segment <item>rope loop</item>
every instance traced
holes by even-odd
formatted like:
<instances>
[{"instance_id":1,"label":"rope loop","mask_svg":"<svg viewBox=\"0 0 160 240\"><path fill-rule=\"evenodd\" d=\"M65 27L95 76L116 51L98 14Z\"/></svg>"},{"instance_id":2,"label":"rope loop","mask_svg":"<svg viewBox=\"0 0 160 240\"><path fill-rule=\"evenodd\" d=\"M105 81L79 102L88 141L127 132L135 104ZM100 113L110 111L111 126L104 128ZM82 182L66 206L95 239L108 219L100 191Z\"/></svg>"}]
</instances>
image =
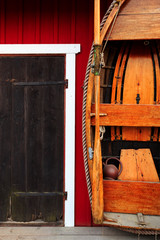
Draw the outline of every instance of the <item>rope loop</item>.
<instances>
[{"instance_id":1,"label":"rope loop","mask_svg":"<svg viewBox=\"0 0 160 240\"><path fill-rule=\"evenodd\" d=\"M103 140L104 134L106 130L105 131L105 126L101 126L99 127L100 135L100 140Z\"/></svg>"}]
</instances>

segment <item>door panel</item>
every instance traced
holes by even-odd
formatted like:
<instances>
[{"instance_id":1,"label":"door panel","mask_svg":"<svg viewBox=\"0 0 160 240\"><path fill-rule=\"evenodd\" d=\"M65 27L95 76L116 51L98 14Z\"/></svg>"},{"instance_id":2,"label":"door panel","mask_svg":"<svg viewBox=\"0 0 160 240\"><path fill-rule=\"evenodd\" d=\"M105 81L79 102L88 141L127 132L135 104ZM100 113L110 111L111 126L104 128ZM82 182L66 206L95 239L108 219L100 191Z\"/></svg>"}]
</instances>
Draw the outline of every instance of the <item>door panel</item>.
<instances>
[{"instance_id":1,"label":"door panel","mask_svg":"<svg viewBox=\"0 0 160 240\"><path fill-rule=\"evenodd\" d=\"M63 193L63 171L64 149L64 85L42 85L39 83L52 82L64 82L64 62L65 60L63 56L47 56L45 57L0 57L0 70L3 76L1 80L2 83L6 82L7 87L2 86L0 89L2 93L0 97L1 116L3 112L7 115L7 120L0 129L3 132L0 137L1 143L1 155L2 161L6 162L5 187L5 198L11 205L7 205L4 213L6 220L9 214L14 221L28 221L40 219L49 222L53 222L61 219L63 215L63 194L56 195L55 192ZM29 84L35 82L35 87ZM37 193L36 197L30 193ZM18 193L26 193L23 196ZM20 82L22 85L15 85ZM6 147L9 151L5 151ZM28 197L27 193L31 194Z\"/></svg>"}]
</instances>

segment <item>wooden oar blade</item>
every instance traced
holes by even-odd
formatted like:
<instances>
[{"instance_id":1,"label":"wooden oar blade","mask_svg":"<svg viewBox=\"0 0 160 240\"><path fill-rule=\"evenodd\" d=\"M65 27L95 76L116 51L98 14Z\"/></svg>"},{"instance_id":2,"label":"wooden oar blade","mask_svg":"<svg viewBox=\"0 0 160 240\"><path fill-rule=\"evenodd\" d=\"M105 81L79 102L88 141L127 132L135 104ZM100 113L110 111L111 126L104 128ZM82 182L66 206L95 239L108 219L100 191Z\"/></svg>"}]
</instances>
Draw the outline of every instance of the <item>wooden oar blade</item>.
<instances>
[{"instance_id":1,"label":"wooden oar blade","mask_svg":"<svg viewBox=\"0 0 160 240\"><path fill-rule=\"evenodd\" d=\"M102 165L101 146L100 138L99 125L99 117L100 97L100 77L99 75L94 77L95 85L95 138L94 147L93 166L93 172L92 191L92 211L93 219L94 223L101 224L103 221L103 180Z\"/></svg>"},{"instance_id":2,"label":"wooden oar blade","mask_svg":"<svg viewBox=\"0 0 160 240\"><path fill-rule=\"evenodd\" d=\"M101 147L100 138L97 138L97 141L95 141L95 146L93 162L93 173L92 192L92 210L93 222L97 224L101 224L103 221L103 210L104 206L103 201L103 179L102 166Z\"/></svg>"}]
</instances>

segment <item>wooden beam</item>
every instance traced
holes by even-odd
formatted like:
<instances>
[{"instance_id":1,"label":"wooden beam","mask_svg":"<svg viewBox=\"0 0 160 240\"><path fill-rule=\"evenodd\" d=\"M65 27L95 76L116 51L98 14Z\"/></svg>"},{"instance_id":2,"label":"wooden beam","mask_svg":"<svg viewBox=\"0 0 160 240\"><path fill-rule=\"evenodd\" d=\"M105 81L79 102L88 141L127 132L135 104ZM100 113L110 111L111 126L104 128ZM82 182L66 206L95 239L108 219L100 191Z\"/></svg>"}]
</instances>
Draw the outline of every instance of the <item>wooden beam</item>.
<instances>
[{"instance_id":1,"label":"wooden beam","mask_svg":"<svg viewBox=\"0 0 160 240\"><path fill-rule=\"evenodd\" d=\"M105 36L108 31L110 26L111 26L111 24L117 13L117 12L122 5L125 1L126 0L120 0L119 3L119 4L115 4L114 8L113 8L108 17L104 25L102 31L101 29L100 41L102 45L102 40L103 42ZM120 4L120 6L118 5Z\"/></svg>"},{"instance_id":2,"label":"wooden beam","mask_svg":"<svg viewBox=\"0 0 160 240\"><path fill-rule=\"evenodd\" d=\"M112 32L109 38L109 40L132 40L151 39L159 39L160 37L160 13L148 14L143 13L145 14L139 14L119 15L116 22Z\"/></svg>"},{"instance_id":3,"label":"wooden beam","mask_svg":"<svg viewBox=\"0 0 160 240\"><path fill-rule=\"evenodd\" d=\"M101 146L100 142L99 127L99 115L100 93L100 70L99 72L100 64L100 0L94 0L94 50L95 64L94 68L95 98L95 138L94 145L93 166L92 187L92 212L93 222L97 224L101 224L103 221L103 205L104 207L103 198L103 180L102 163Z\"/></svg>"},{"instance_id":4,"label":"wooden beam","mask_svg":"<svg viewBox=\"0 0 160 240\"><path fill-rule=\"evenodd\" d=\"M100 44L100 0L94 0L94 44Z\"/></svg>"},{"instance_id":5,"label":"wooden beam","mask_svg":"<svg viewBox=\"0 0 160 240\"><path fill-rule=\"evenodd\" d=\"M121 8L117 19L112 32L109 39L112 40L120 40L147 39L159 39L160 37L160 32L159 28L160 24L160 1L158 0L145 0L145 4L144 5L144 0L134 1L136 0L129 0L131 1L126 1Z\"/></svg>"},{"instance_id":6,"label":"wooden beam","mask_svg":"<svg viewBox=\"0 0 160 240\"><path fill-rule=\"evenodd\" d=\"M135 104L129 105L119 104L100 104L100 125L103 126L121 126L142 127L160 127L160 105L143 105ZM91 117L91 124L95 126L95 117ZM95 112L95 107L93 103L92 108L92 116Z\"/></svg>"},{"instance_id":7,"label":"wooden beam","mask_svg":"<svg viewBox=\"0 0 160 240\"><path fill-rule=\"evenodd\" d=\"M117 178L120 180L141 181L154 182L159 182L159 178L157 172L152 155L150 149L136 149L138 150L132 149L122 149L121 152L120 156L120 160L123 166L123 170L119 177Z\"/></svg>"},{"instance_id":8,"label":"wooden beam","mask_svg":"<svg viewBox=\"0 0 160 240\"><path fill-rule=\"evenodd\" d=\"M121 14L140 14L144 13L145 14L149 14L160 13L160 1L158 0L145 0L145 4L144 5L144 0L134 1L136 0L128 0L130 1L126 1L126 2L122 7L120 13Z\"/></svg>"},{"instance_id":9,"label":"wooden beam","mask_svg":"<svg viewBox=\"0 0 160 240\"><path fill-rule=\"evenodd\" d=\"M160 199L159 195L160 189L160 183L143 182L117 181L104 180L103 184L104 188L104 211L107 212L129 213L131 213L137 214L138 213L154 215L160 215Z\"/></svg>"}]
</instances>

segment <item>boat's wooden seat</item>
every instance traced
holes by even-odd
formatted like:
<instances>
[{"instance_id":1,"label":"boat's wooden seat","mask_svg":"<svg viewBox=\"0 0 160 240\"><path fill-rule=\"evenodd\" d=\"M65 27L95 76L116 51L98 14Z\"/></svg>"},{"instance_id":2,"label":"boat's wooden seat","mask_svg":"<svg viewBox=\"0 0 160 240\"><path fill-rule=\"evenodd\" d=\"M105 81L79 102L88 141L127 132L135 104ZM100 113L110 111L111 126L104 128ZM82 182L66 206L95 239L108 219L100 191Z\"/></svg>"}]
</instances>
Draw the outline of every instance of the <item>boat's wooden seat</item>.
<instances>
[{"instance_id":1,"label":"boat's wooden seat","mask_svg":"<svg viewBox=\"0 0 160 240\"><path fill-rule=\"evenodd\" d=\"M155 182L159 182L159 179L155 166L150 149L137 149L139 150L131 149L122 149L121 152L120 159L123 165L123 169L121 174L119 177L120 180L124 180L141 181Z\"/></svg>"}]
</instances>

